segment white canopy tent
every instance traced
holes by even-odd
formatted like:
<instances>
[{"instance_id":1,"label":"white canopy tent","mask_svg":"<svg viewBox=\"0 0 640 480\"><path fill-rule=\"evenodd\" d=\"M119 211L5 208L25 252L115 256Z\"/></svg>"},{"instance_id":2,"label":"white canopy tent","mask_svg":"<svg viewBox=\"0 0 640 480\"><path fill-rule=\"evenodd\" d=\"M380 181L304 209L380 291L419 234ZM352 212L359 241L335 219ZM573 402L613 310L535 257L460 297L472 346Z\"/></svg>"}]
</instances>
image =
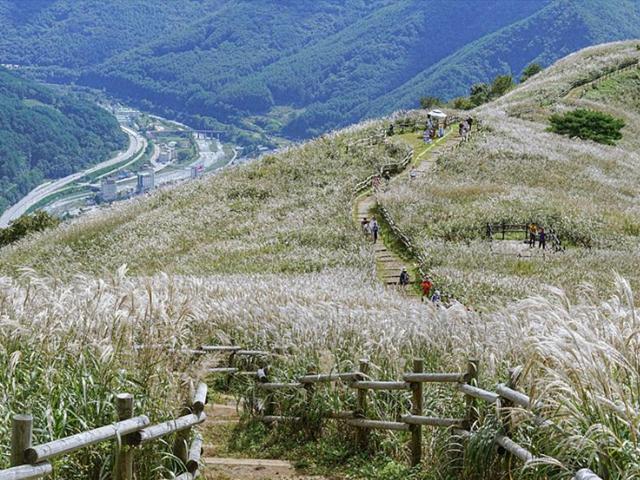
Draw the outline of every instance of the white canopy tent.
<instances>
[{"instance_id":1,"label":"white canopy tent","mask_svg":"<svg viewBox=\"0 0 640 480\"><path fill-rule=\"evenodd\" d=\"M428 112L428 114L433 118L441 120L447 118L447 115L443 112L441 110L435 109Z\"/></svg>"}]
</instances>

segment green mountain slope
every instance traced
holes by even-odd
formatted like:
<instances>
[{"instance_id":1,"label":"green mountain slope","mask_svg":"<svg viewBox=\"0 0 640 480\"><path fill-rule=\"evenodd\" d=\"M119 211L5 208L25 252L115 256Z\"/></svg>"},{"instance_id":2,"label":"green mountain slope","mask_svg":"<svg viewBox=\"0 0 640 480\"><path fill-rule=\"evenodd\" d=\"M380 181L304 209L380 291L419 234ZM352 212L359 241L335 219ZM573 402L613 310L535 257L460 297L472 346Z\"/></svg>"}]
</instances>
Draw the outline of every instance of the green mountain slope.
<instances>
[{"instance_id":1,"label":"green mountain slope","mask_svg":"<svg viewBox=\"0 0 640 480\"><path fill-rule=\"evenodd\" d=\"M640 37L640 3L636 0L621 0L614 2L603 0L587 0L578 2L573 0L556 0L548 6L525 19L489 35L466 46L447 58L425 70L397 89L356 110L353 115L357 117L376 116L395 108L410 108L415 106L417 96L421 94L433 94L449 98L465 93L472 83L486 81L500 74L511 73L517 77L524 67L534 61L546 66L557 59L587 46L614 40Z\"/></svg>"},{"instance_id":2,"label":"green mountain slope","mask_svg":"<svg viewBox=\"0 0 640 480\"><path fill-rule=\"evenodd\" d=\"M141 96L156 105L195 116L212 117L224 123L247 126L243 119L256 115L269 117L275 107L291 108L300 113L277 123L272 133L283 133L291 137L306 137L359 119L346 115L349 111L386 93L465 44L531 13L544 4L544 0L527 1L516 4L493 0L485 2L465 1L459 3L460 8L452 8L450 3L404 0L393 2L329 1L306 4L280 2L277 16L273 2L239 2L230 4L189 30L106 63L82 80L96 86L106 85L133 100Z\"/></svg>"},{"instance_id":3,"label":"green mountain slope","mask_svg":"<svg viewBox=\"0 0 640 480\"><path fill-rule=\"evenodd\" d=\"M224 130L228 137L240 143L266 143L269 135L304 138L369 117L416 105L419 96L432 95L448 98L466 93L470 85L509 71L516 75L532 60L547 65L570 52L591 44L640 36L640 0L482 0L429 0L324 0L315 2L232 0L178 0L166 3L149 0L33 0L27 3L16 0L0 0L0 63L16 63L49 80L71 81L103 89L131 103L189 123Z\"/></svg>"},{"instance_id":4,"label":"green mountain slope","mask_svg":"<svg viewBox=\"0 0 640 480\"><path fill-rule=\"evenodd\" d=\"M114 117L95 105L72 96L62 96L33 82L18 77L0 68L0 212L14 203L45 179L63 177L83 167L106 159L110 153L125 146L126 138Z\"/></svg>"}]
</instances>

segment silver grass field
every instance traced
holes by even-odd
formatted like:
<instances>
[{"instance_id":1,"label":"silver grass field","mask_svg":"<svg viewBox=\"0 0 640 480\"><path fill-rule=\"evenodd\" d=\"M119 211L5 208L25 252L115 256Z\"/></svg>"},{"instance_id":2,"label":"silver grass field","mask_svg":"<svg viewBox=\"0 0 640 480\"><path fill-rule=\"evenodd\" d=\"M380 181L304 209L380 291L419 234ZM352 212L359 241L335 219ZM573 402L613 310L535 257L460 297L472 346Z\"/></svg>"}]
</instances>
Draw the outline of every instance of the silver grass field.
<instances>
[{"instance_id":1,"label":"silver grass field","mask_svg":"<svg viewBox=\"0 0 640 480\"><path fill-rule=\"evenodd\" d=\"M480 361L480 385L488 389L506 380L507 367L522 369L521 389L543 405L539 413L555 424L540 431L530 416L521 411L514 439L534 452L544 465L508 465L515 478L569 478L576 469L587 466L618 480L640 477L639 420L640 397L639 350L640 323L635 306L640 278L637 273L640 227L637 207L640 173L638 112L619 109L626 99L608 96L607 107L626 120L625 137L616 148L564 138L545 131L548 113L584 102L601 105L602 98L563 99L578 79L592 78L640 55L633 42L594 47L566 58L501 99L472 113L484 126L469 144L437 162L432 173L411 184L401 179L379 198L402 228L422 245L437 280L472 309L460 303L441 309L409 299L377 282L371 244L361 236L352 219L353 188L383 164L401 160L408 147L396 142L366 148L346 146L385 127L387 119L347 129L222 174L122 204L31 237L0 252L0 365L0 467L6 467L12 414L30 412L36 420L35 441L39 443L114 421L113 396L125 390L136 395L136 408L159 420L175 414L202 372L203 365L177 353L135 348L136 344L163 344L191 348L204 344L239 344L248 348L288 347L292 354L278 361L272 370L278 381L288 381L312 365L323 371L355 369L360 358L370 358L374 378L396 381L414 357L423 357L428 371L460 371L472 356ZM572 243L566 252L527 263L494 257L481 237L483 223L507 214L518 220L534 215L553 223ZM111 446L80 452L56 464L56 478L108 478ZM471 445L459 478L490 478L497 460L487 445ZM447 474L442 462L455 448L447 434L426 432L427 468ZM425 413L458 415L464 405L454 392L435 388L426 393ZM172 462L158 445L144 450L140 478L162 478ZM385 419L403 413L408 401L401 393L376 398L373 411ZM380 448L402 461L408 453L391 433L379 439ZM351 402L338 388L325 393L318 408ZM488 430L496 413L487 407L480 414ZM291 409L303 408L299 398L286 399ZM472 469L486 460L485 476Z\"/></svg>"}]
</instances>

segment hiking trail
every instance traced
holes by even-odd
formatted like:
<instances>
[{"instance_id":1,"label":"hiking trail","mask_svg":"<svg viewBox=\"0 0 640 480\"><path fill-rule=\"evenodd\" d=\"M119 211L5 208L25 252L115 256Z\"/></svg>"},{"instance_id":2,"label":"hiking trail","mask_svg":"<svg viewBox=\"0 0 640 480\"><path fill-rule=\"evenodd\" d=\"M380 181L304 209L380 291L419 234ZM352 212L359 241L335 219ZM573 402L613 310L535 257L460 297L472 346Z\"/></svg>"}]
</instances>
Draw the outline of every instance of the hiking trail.
<instances>
[{"instance_id":1,"label":"hiking trail","mask_svg":"<svg viewBox=\"0 0 640 480\"><path fill-rule=\"evenodd\" d=\"M391 243L396 239L392 232L385 232L386 234L379 235L378 241L374 246L374 252L377 277L389 288L396 288L409 298L419 299L420 295L414 285L421 280L416 275L417 265L414 260L402 258ZM419 138L422 143L422 135L418 132L413 132L396 136L414 140L409 142L414 146L413 159L407 168L391 177L389 184L400 181L413 182L409 175L411 168L415 168L418 176L426 175L431 171L438 156L449 149L444 146L457 145L462 140L455 131L456 124L447 130L444 137L439 139L428 145L421 144L420 148L416 148L415 139ZM356 198L354 208L354 220L358 228L361 229L361 221L365 216L369 219L376 215L375 211L378 204L376 191L372 187ZM400 272L405 266L411 277L411 283L404 289L398 285Z\"/></svg>"},{"instance_id":2,"label":"hiking trail","mask_svg":"<svg viewBox=\"0 0 640 480\"><path fill-rule=\"evenodd\" d=\"M246 458L230 456L228 452L227 444L233 431L240 421L241 408L232 397L225 395L216 396L217 402L206 406L205 410L207 418L202 427L205 440L203 458L204 468L201 473L206 480L327 480L323 477L299 474L291 462L282 460Z\"/></svg>"}]
</instances>

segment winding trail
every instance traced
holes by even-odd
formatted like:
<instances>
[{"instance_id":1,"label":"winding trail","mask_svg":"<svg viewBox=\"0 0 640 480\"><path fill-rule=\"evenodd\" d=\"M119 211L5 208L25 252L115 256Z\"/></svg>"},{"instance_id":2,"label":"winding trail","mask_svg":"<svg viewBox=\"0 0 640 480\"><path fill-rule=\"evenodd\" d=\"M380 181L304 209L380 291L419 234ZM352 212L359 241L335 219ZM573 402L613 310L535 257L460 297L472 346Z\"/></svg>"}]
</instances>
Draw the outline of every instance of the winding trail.
<instances>
[{"instance_id":1,"label":"winding trail","mask_svg":"<svg viewBox=\"0 0 640 480\"><path fill-rule=\"evenodd\" d=\"M398 285L400 273L403 267L406 267L411 276L412 285L417 280L411 272L418 266L411 260L403 259L392 245L392 240L398 240L390 235L380 235L379 240L374 246L374 253L377 277L389 288L394 288L411 298L419 298L418 290L410 286L404 289ZM420 150L414 149L413 159L408 168L391 177L389 184L400 181L411 182L408 170L415 168L418 176L425 175L431 171L437 157L446 150L445 146L459 144L461 140L454 131L455 126L447 131L444 137L427 146L423 146ZM370 188L357 197L354 203L354 221L359 229L363 217L371 218L375 213L378 205L377 194L374 189ZM411 135L421 137L418 133L414 132L403 136Z\"/></svg>"}]
</instances>

